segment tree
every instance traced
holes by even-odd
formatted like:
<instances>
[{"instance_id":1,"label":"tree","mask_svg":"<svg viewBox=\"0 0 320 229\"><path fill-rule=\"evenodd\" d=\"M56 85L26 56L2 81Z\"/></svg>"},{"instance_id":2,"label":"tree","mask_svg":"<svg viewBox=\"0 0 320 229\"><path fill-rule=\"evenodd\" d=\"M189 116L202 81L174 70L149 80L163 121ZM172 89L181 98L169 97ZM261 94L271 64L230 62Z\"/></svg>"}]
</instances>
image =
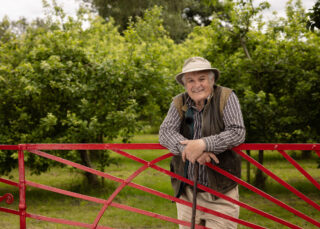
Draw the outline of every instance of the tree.
<instances>
[{"instance_id":1,"label":"tree","mask_svg":"<svg viewBox=\"0 0 320 229\"><path fill-rule=\"evenodd\" d=\"M319 55L317 56L319 44L319 38L308 32L304 26L305 14L300 1L289 1L287 7L287 18L278 18L268 23L264 22L260 19L256 20L259 12L269 5L264 3L256 8L252 7L251 1L226 1L225 12L221 14L215 14L210 27L198 28L189 36L191 45L206 36L205 41L201 41L205 47L202 54L212 62L214 66L221 70L221 77L217 83L233 88L236 92L240 99L247 129L247 142L319 142L318 126L315 122L315 115L320 115L319 110L312 105L320 102L317 92L319 81L316 77L318 73ZM256 21L255 25L251 22Z\"/></svg>"},{"instance_id":2,"label":"tree","mask_svg":"<svg viewBox=\"0 0 320 229\"><path fill-rule=\"evenodd\" d=\"M6 144L41 142L108 142L119 136L127 143L136 131L150 126L157 130L169 107L172 97L184 89L175 82L174 75L180 71L184 60L191 56L203 56L210 60L213 66L219 68L222 76L217 83L235 89L241 103L247 130L247 142L319 142L320 130L318 119L320 111L314 104L320 104L319 62L320 44L319 36L305 29L305 14L300 1L289 2L287 6L287 18L277 18L265 24L257 15L269 5L265 2L254 8L251 1L229 1L221 4L217 1L207 2L218 11L213 15L211 24L207 26L196 26L184 41L178 44L171 39L163 25L162 7L156 7L145 11L142 17L137 17L129 22L128 27L120 33L115 22L112 18L108 21L100 17L89 16L87 29L83 28L85 9L80 9L77 18L66 18L60 8L56 6L47 19L30 23L22 33L15 33L9 20L0 22L0 135L1 143ZM17 154L0 151L0 174L8 173L16 164ZM46 171L51 165L44 159L27 155L26 162L36 172ZM91 161L89 152L69 152L63 156L90 166ZM103 159L99 166L102 170L111 161L107 152L100 152Z\"/></svg>"},{"instance_id":3,"label":"tree","mask_svg":"<svg viewBox=\"0 0 320 229\"><path fill-rule=\"evenodd\" d=\"M6 144L11 144L39 142L81 142L85 143L96 142L104 143L104 138L111 139L120 135L126 138L135 131L136 104L131 86L131 79L122 74L122 64L112 60L103 60L98 64L87 50L88 43L84 43L91 31L84 32L79 21L69 19L66 23L52 22L49 17L46 28L42 27L36 28L29 27L26 33L1 45L2 54L0 58L2 64L0 71L0 96L1 100L0 109L0 125L2 129L0 136L1 141ZM46 160L29 155L26 160L32 171L38 173L45 171L50 165ZM2 173L9 172L15 162L14 156L4 152L0 152ZM72 152L67 156L81 162L91 167L88 151L79 151L80 157ZM111 22L104 26L110 29L110 36L121 37L115 30ZM87 174L89 183L95 183L91 175Z\"/></svg>"},{"instance_id":4,"label":"tree","mask_svg":"<svg viewBox=\"0 0 320 229\"><path fill-rule=\"evenodd\" d=\"M196 28L184 45L190 44L190 47L201 39L202 45L202 55L208 58L214 66L221 70L222 76L218 83L234 88L245 107L253 112L244 112L245 120L249 127L247 140L251 142L259 142L282 141L293 142L318 141L314 120L313 114L319 114L317 110L306 107L318 101L318 82L315 77L318 73L319 59L317 55L319 39L305 29L304 24L305 13L301 5L301 1L289 1L287 5L287 18L278 18L267 23L258 18L260 12L269 6L266 2L254 8L251 1L225 1L224 12L214 14L210 27ZM308 102L302 102L302 89L307 93L312 93L312 97L303 96L303 100ZM257 23L253 24L254 19Z\"/></svg>"},{"instance_id":5,"label":"tree","mask_svg":"<svg viewBox=\"0 0 320 229\"><path fill-rule=\"evenodd\" d=\"M2 42L6 42L10 39L12 38L13 34L10 30L10 22L8 18L9 17L4 17L0 24L0 41Z\"/></svg>"},{"instance_id":6,"label":"tree","mask_svg":"<svg viewBox=\"0 0 320 229\"><path fill-rule=\"evenodd\" d=\"M40 142L78 142L85 143L110 141L117 137L121 137L126 143L139 127L139 123L159 125L160 117L168 110L164 107L170 103L174 79L172 79L175 56L170 55L174 49L174 43L163 28L160 17L161 11L158 7L145 13L144 18L138 18L136 23L131 23L130 28L121 36L112 20L106 22L99 17L89 19L90 27L84 30L82 26L83 15L80 11L78 19L69 18L65 19L59 8L55 7L61 17L54 21L51 16L40 26L27 28L26 32L5 43L1 43L1 51L0 60L2 64L0 70L0 125L1 129L0 138L2 143L9 144ZM27 164L33 172L40 173L47 170L51 165L47 160L35 157L31 154L26 157ZM16 155L4 151L0 152L1 174L8 173L16 164ZM91 167L90 153L85 151L65 153L63 156ZM107 152L101 152L104 159L101 169L110 162ZM86 173L89 183L95 183L94 178Z\"/></svg>"},{"instance_id":7,"label":"tree","mask_svg":"<svg viewBox=\"0 0 320 229\"><path fill-rule=\"evenodd\" d=\"M0 23L0 42L6 42L11 39L16 37L16 36L25 32L28 25L26 18L23 18L23 17L16 21L10 21L8 17L6 16L5 16Z\"/></svg>"},{"instance_id":8,"label":"tree","mask_svg":"<svg viewBox=\"0 0 320 229\"><path fill-rule=\"evenodd\" d=\"M135 21L137 16L142 17L145 10L153 8L155 5L163 7L162 15L164 28L169 32L171 38L178 42L183 41L191 31L195 25L206 25L210 24L210 17L213 9L210 5L206 5L204 0L153 0L129 0L82 0L86 3L94 10L98 12L100 16L108 20L109 20L111 16L119 27L120 32L124 31L128 26L130 18Z\"/></svg>"},{"instance_id":9,"label":"tree","mask_svg":"<svg viewBox=\"0 0 320 229\"><path fill-rule=\"evenodd\" d=\"M311 12L307 13L308 18L307 23L307 28L311 30L313 32L315 28L320 29L320 0L318 0L315 4L312 9L308 10Z\"/></svg>"}]
</instances>

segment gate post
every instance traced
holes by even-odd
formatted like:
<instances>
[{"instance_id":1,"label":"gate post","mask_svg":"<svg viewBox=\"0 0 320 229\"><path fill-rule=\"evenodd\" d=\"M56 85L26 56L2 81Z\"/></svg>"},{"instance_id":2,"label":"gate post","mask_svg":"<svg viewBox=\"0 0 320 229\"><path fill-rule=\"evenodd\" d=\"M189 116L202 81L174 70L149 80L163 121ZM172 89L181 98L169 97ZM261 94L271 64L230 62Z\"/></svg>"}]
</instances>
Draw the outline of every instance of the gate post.
<instances>
[{"instance_id":1,"label":"gate post","mask_svg":"<svg viewBox=\"0 0 320 229\"><path fill-rule=\"evenodd\" d=\"M26 189L25 174L24 155L24 151L26 147L25 145L19 144L18 147L18 154L19 174L19 204L20 224L20 229L26 229L26 204L25 193Z\"/></svg>"}]
</instances>

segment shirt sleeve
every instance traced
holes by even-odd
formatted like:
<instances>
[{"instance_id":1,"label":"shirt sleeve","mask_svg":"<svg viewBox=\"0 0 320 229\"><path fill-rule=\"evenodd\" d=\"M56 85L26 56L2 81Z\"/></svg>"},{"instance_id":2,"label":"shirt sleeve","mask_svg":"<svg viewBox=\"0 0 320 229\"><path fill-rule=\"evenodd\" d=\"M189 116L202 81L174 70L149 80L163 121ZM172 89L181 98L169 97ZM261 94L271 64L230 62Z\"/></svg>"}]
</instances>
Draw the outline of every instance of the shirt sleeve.
<instances>
[{"instance_id":1,"label":"shirt sleeve","mask_svg":"<svg viewBox=\"0 0 320 229\"><path fill-rule=\"evenodd\" d=\"M225 130L217 135L213 135L203 138L206 144L206 151L213 152L216 154L223 152L228 149L230 149L239 145L244 142L246 132L245 128L242 114L239 101L235 93L233 91L229 97L226 105L223 112L223 119L225 126Z\"/></svg>"},{"instance_id":2,"label":"shirt sleeve","mask_svg":"<svg viewBox=\"0 0 320 229\"><path fill-rule=\"evenodd\" d=\"M176 155L180 155L184 148L184 145L180 144L180 141L186 140L186 138L181 135L179 131L180 131L181 121L179 114L179 113L173 102L172 102L166 117L160 127L159 134L159 141L161 145L165 147L171 152Z\"/></svg>"}]
</instances>

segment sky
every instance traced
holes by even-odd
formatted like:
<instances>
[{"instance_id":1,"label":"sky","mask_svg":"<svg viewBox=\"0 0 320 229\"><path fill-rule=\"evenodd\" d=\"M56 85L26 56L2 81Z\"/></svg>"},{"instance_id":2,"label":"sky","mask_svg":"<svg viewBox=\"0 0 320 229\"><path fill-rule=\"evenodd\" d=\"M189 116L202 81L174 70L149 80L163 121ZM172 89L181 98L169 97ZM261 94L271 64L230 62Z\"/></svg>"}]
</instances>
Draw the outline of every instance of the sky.
<instances>
[{"instance_id":1,"label":"sky","mask_svg":"<svg viewBox=\"0 0 320 229\"><path fill-rule=\"evenodd\" d=\"M0 19L1 21L6 14L10 20L17 20L21 17L26 17L28 21L32 21L34 19L38 17L44 17L44 11L42 7L42 0L0 0ZM75 15L76 11L79 7L81 0L55 0L60 5L62 5L64 10L67 15ZM267 0L271 5L271 9L265 12L266 17L272 13L272 11L277 11L279 16L285 16L285 5L288 0ZM305 9L311 9L317 0L302 0L302 3ZM254 3L257 4L263 0L255 0ZM49 4L52 0L48 0Z\"/></svg>"},{"instance_id":2,"label":"sky","mask_svg":"<svg viewBox=\"0 0 320 229\"><path fill-rule=\"evenodd\" d=\"M38 17L43 18L45 14L44 15L44 10L42 6L42 0L0 0L0 19L1 21L6 14L8 16L10 20L17 20L21 17L26 17L28 21L32 21L32 20L37 18ZM56 0L59 6L62 6L64 10L67 15L75 15L76 11L79 7L81 0ZM51 3L51 0L47 0L47 2Z\"/></svg>"}]
</instances>

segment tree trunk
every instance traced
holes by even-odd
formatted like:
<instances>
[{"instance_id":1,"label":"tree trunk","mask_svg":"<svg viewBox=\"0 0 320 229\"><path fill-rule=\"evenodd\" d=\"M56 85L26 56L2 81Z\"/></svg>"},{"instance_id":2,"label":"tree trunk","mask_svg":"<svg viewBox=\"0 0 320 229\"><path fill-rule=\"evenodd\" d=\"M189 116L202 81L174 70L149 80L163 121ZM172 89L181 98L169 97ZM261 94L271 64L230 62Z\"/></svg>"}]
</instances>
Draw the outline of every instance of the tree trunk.
<instances>
[{"instance_id":1,"label":"tree trunk","mask_svg":"<svg viewBox=\"0 0 320 229\"><path fill-rule=\"evenodd\" d=\"M265 187L266 180L267 178L265 174L259 169L257 169L254 183L254 186L260 189L264 189ZM258 161L261 164L263 164L263 156L264 152L263 150L259 150Z\"/></svg>"},{"instance_id":2,"label":"tree trunk","mask_svg":"<svg viewBox=\"0 0 320 229\"><path fill-rule=\"evenodd\" d=\"M247 161L247 182L250 183L250 163L251 162ZM250 156L251 156L251 151L249 150L247 150L247 155Z\"/></svg>"},{"instance_id":3,"label":"tree trunk","mask_svg":"<svg viewBox=\"0 0 320 229\"><path fill-rule=\"evenodd\" d=\"M310 159L311 157L311 151L305 150L303 150L301 156L302 159Z\"/></svg>"},{"instance_id":4,"label":"tree trunk","mask_svg":"<svg viewBox=\"0 0 320 229\"><path fill-rule=\"evenodd\" d=\"M249 60L252 60L249 52L246 45L246 42L242 36L240 34L240 42L244 51L244 52L246 56Z\"/></svg>"},{"instance_id":5,"label":"tree trunk","mask_svg":"<svg viewBox=\"0 0 320 229\"><path fill-rule=\"evenodd\" d=\"M99 162L101 166L101 171L103 172L105 171L104 166L105 168L105 160L103 156L101 155L104 155L104 151L96 151L99 155L100 159L99 161L101 162ZM104 143L104 138L103 134L100 134L98 137L98 142L103 143ZM101 186L104 187L105 183L105 179L102 175L101 177ZM103 163L102 161L103 159Z\"/></svg>"},{"instance_id":6,"label":"tree trunk","mask_svg":"<svg viewBox=\"0 0 320 229\"><path fill-rule=\"evenodd\" d=\"M81 159L82 160L82 164L90 168L92 168L92 164L91 163L89 151L85 150L79 150ZM94 174L87 172L85 172L85 175L87 179L89 186L94 187L95 187L99 186L98 176Z\"/></svg>"}]
</instances>

